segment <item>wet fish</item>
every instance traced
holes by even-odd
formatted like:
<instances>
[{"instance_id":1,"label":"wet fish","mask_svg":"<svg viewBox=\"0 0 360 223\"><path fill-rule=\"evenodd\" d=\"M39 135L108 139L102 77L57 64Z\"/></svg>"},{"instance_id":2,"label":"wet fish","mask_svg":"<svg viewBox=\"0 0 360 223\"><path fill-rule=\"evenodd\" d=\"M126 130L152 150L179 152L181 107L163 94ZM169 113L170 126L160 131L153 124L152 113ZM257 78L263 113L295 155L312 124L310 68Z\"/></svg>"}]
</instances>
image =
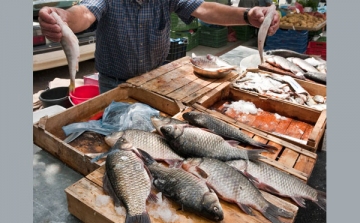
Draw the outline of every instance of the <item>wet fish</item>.
<instances>
[{"instance_id":1,"label":"wet fish","mask_svg":"<svg viewBox=\"0 0 360 223\"><path fill-rule=\"evenodd\" d=\"M326 74L321 72L308 72L304 73L305 74L303 75L307 78L319 83L327 85L326 84Z\"/></svg>"},{"instance_id":2,"label":"wet fish","mask_svg":"<svg viewBox=\"0 0 360 223\"><path fill-rule=\"evenodd\" d=\"M250 150L238 148L233 146L226 141L218 135L204 130L196 127L183 125L166 125L159 128L167 140L169 144L174 151L181 156L185 158L192 157L205 157L216 158L225 161L237 159L257 159L261 157L260 153L267 150Z\"/></svg>"},{"instance_id":3,"label":"wet fish","mask_svg":"<svg viewBox=\"0 0 360 223\"><path fill-rule=\"evenodd\" d=\"M278 49L274 50L269 50L265 52L265 55L275 55L280 56L286 58L291 57L295 57L300 58L305 60L306 59L311 58L311 56L304 54L299 53L295 51L284 49Z\"/></svg>"},{"instance_id":4,"label":"wet fish","mask_svg":"<svg viewBox=\"0 0 360 223\"><path fill-rule=\"evenodd\" d=\"M305 58L301 58L303 59L307 62L313 66L315 67L321 65L326 65L326 61L323 60L319 58L312 57L308 56L310 57L304 59Z\"/></svg>"},{"instance_id":5,"label":"wet fish","mask_svg":"<svg viewBox=\"0 0 360 223\"><path fill-rule=\"evenodd\" d=\"M223 220L224 216L222 208L216 193L209 189L205 182L191 174L180 168L169 168L158 163L148 154L140 149L139 150L146 165L150 171L153 178L153 185L167 197L173 200L177 203L182 206L183 209L193 212L215 221L219 221Z\"/></svg>"},{"instance_id":6,"label":"wet fish","mask_svg":"<svg viewBox=\"0 0 360 223\"><path fill-rule=\"evenodd\" d=\"M229 165L237 169L244 173L258 188L269 192L278 195L285 197L289 197L295 201L300 207L305 207L305 199L311 200L315 203L321 208L326 211L326 193L315 189L311 187L296 177L279 170L269 165L262 162L256 162L240 160L236 160L227 162L225 162Z\"/></svg>"},{"instance_id":7,"label":"wet fish","mask_svg":"<svg viewBox=\"0 0 360 223\"><path fill-rule=\"evenodd\" d=\"M106 171L103 180L103 189L114 201L116 207L117 207L123 204L127 212L125 222L138 222L147 223L151 222L148 214L146 210L146 199L150 196L151 186L150 177L144 167L143 161L134 153L132 145L124 139L120 139L114 146L115 148L107 157L105 165Z\"/></svg>"},{"instance_id":8,"label":"wet fish","mask_svg":"<svg viewBox=\"0 0 360 223\"><path fill-rule=\"evenodd\" d=\"M185 160L183 164L183 168L201 179L204 179L209 187L213 189L218 195L218 197L226 201L237 204L241 210L250 215L254 215L251 208L253 208L261 212L269 220L274 223L282 223L278 218L280 216L288 218L293 217L293 213L289 212L274 205L266 200L262 195L258 188L253 185L243 174L225 163L216 159L204 158L191 158Z\"/></svg>"},{"instance_id":9,"label":"wet fish","mask_svg":"<svg viewBox=\"0 0 360 223\"><path fill-rule=\"evenodd\" d=\"M216 56L209 54L208 54L205 56L197 56L193 53L192 52L192 57L190 60L192 64L204 70L211 71L217 71L220 73L222 73L231 70L236 70L235 66L233 66L229 64L223 60Z\"/></svg>"},{"instance_id":10,"label":"wet fish","mask_svg":"<svg viewBox=\"0 0 360 223\"><path fill-rule=\"evenodd\" d=\"M258 52L259 50L261 64L264 63L263 53L264 55L263 49L266 37L270 26L274 16L276 12L276 8L275 4L272 4L268 9L267 14L264 19L262 23L259 28L258 35Z\"/></svg>"},{"instance_id":11,"label":"wet fish","mask_svg":"<svg viewBox=\"0 0 360 223\"><path fill-rule=\"evenodd\" d=\"M314 97L313 95L313 100L317 103L321 103L321 104L325 103L325 98L323 96L319 95L315 95Z\"/></svg>"},{"instance_id":12,"label":"wet fish","mask_svg":"<svg viewBox=\"0 0 360 223\"><path fill-rule=\"evenodd\" d=\"M300 67L302 69L308 72L318 72L318 70L313 66L304 60L299 58L293 57L288 57L290 58L285 58L288 60Z\"/></svg>"},{"instance_id":13,"label":"wet fish","mask_svg":"<svg viewBox=\"0 0 360 223\"><path fill-rule=\"evenodd\" d=\"M155 133L147 132L148 131L138 130L133 129L131 130L127 130L113 133L105 137L105 141L108 145L112 147L117 141L121 137L126 139L133 144L136 148L140 148L150 154L155 160L160 161L164 161L171 166L178 166L183 160L183 158L176 154L171 148L168 144L165 138Z\"/></svg>"},{"instance_id":14,"label":"wet fish","mask_svg":"<svg viewBox=\"0 0 360 223\"><path fill-rule=\"evenodd\" d=\"M60 43L63 49L67 59L69 69L70 79L69 92L70 92L74 91L75 87L75 82L76 72L78 71L79 67L79 61L80 53L79 42L77 37L64 21L63 22L61 18L56 12L52 12L51 14L56 21L59 26L60 26L62 33L62 37Z\"/></svg>"},{"instance_id":15,"label":"wet fish","mask_svg":"<svg viewBox=\"0 0 360 223\"><path fill-rule=\"evenodd\" d=\"M162 134L160 130L160 127L164 125L179 124L185 124L189 123L186 121L182 121L174 118L162 116L153 116L150 118L153 125L159 134Z\"/></svg>"},{"instance_id":16,"label":"wet fish","mask_svg":"<svg viewBox=\"0 0 360 223\"><path fill-rule=\"evenodd\" d=\"M267 62L275 66L291 72L295 75L293 76L300 79L305 79L303 70L300 68L295 64L289 61L283 57L274 55L269 55L271 56L266 56L265 59Z\"/></svg>"},{"instance_id":17,"label":"wet fish","mask_svg":"<svg viewBox=\"0 0 360 223\"><path fill-rule=\"evenodd\" d=\"M219 135L226 138L235 140L239 142L259 148L265 149L273 153L278 149L273 146L269 145L256 141L250 137L245 134L237 128L234 127L218 119L217 119L210 115L201 112L191 111L192 112L187 112L182 115L184 119L188 121L191 124L197 126L206 128Z\"/></svg>"}]
</instances>

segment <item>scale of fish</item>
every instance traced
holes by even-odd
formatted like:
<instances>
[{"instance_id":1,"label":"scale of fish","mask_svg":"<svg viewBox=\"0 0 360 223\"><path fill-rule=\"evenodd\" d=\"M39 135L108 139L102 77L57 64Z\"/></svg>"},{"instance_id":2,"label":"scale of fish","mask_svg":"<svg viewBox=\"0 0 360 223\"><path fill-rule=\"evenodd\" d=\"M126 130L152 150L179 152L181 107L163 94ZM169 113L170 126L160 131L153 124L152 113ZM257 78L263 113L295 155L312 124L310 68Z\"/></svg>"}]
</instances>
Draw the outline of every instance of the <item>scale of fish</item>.
<instances>
[{"instance_id":1,"label":"scale of fish","mask_svg":"<svg viewBox=\"0 0 360 223\"><path fill-rule=\"evenodd\" d=\"M75 89L75 78L76 74L79 69L79 60L80 54L79 43L78 39L71 29L69 27L61 18L56 12L51 13L52 17L56 20L56 23L60 26L62 33L62 37L60 43L64 51L68 63L70 78L69 92L73 92Z\"/></svg>"}]
</instances>

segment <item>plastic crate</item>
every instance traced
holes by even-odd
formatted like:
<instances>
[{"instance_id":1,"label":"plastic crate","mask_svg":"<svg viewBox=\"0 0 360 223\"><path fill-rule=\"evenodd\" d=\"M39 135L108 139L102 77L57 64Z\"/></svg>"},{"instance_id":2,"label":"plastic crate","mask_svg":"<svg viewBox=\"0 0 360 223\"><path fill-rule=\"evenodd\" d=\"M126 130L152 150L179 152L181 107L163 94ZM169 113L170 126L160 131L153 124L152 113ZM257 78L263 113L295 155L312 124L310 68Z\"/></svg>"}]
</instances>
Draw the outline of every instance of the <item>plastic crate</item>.
<instances>
[{"instance_id":1,"label":"plastic crate","mask_svg":"<svg viewBox=\"0 0 360 223\"><path fill-rule=\"evenodd\" d=\"M198 19L196 18L188 25L183 22L175 13L171 13L171 31L184 31L193 29L197 29L199 25L198 24Z\"/></svg>"},{"instance_id":2,"label":"plastic crate","mask_svg":"<svg viewBox=\"0 0 360 223\"><path fill-rule=\"evenodd\" d=\"M236 38L239 40L246 41L251 39L251 38L255 36L255 32L256 28L252 26L246 25L242 26L232 26L232 27L236 34Z\"/></svg>"},{"instance_id":3,"label":"plastic crate","mask_svg":"<svg viewBox=\"0 0 360 223\"><path fill-rule=\"evenodd\" d=\"M306 30L290 30L278 29L276 33L272 36L267 36L264 47L265 51L269 50L280 49L286 49L295 51L299 53L305 53L307 49L308 43L308 31Z\"/></svg>"},{"instance_id":4,"label":"plastic crate","mask_svg":"<svg viewBox=\"0 0 360 223\"><path fill-rule=\"evenodd\" d=\"M188 43L186 42L188 41L187 38L178 38L176 39L170 38L170 48L169 53L166 59L167 62L170 62L183 57L186 56L186 48Z\"/></svg>"},{"instance_id":5,"label":"plastic crate","mask_svg":"<svg viewBox=\"0 0 360 223\"><path fill-rule=\"evenodd\" d=\"M199 29L195 30L179 31L171 31L170 33L170 37L174 39L181 38L186 38L187 40L187 44L186 51L188 51L194 48L199 45Z\"/></svg>"},{"instance_id":6,"label":"plastic crate","mask_svg":"<svg viewBox=\"0 0 360 223\"><path fill-rule=\"evenodd\" d=\"M216 2L221 4L230 5L231 5L231 1L227 0L203 0L206 2Z\"/></svg>"},{"instance_id":7,"label":"plastic crate","mask_svg":"<svg viewBox=\"0 0 360 223\"><path fill-rule=\"evenodd\" d=\"M200 29L199 44L205 46L213 47L216 48L224 46L227 44L227 37L228 31L227 27L215 28L203 26Z\"/></svg>"}]
</instances>

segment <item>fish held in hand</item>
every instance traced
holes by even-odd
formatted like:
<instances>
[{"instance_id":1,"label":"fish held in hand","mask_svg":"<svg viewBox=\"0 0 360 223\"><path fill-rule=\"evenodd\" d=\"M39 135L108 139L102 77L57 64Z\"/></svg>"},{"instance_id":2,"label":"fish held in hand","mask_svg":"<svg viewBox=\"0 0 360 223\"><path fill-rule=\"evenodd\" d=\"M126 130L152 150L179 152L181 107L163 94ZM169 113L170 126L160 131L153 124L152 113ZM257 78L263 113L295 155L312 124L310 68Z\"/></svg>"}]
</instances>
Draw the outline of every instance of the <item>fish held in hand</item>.
<instances>
[{"instance_id":1,"label":"fish held in hand","mask_svg":"<svg viewBox=\"0 0 360 223\"><path fill-rule=\"evenodd\" d=\"M169 144L174 151L181 156L185 158L194 157L205 157L216 158L220 160L225 161L239 159L251 159L256 160L262 157L260 153L266 151L258 149L254 150L249 150L235 147L230 144L218 135L193 126L185 125L166 125L159 128L167 140Z\"/></svg>"},{"instance_id":2,"label":"fish held in hand","mask_svg":"<svg viewBox=\"0 0 360 223\"><path fill-rule=\"evenodd\" d=\"M52 16L60 27L61 28L62 36L60 43L64 51L68 63L70 78L69 92L73 92L75 88L75 80L76 74L79 69L79 61L80 53L79 42L77 37L69 27L61 18L57 13L53 11L51 14Z\"/></svg>"},{"instance_id":3,"label":"fish held in hand","mask_svg":"<svg viewBox=\"0 0 360 223\"><path fill-rule=\"evenodd\" d=\"M223 162L216 159L206 158L191 158L185 160L183 164L183 168L201 179L205 180L208 186L216 192L220 198L226 201L237 204L241 210L250 215L254 215L251 208L253 208L261 212L269 220L274 223L278 223L282 222L277 218L280 216L287 218L293 217L293 213L289 212L274 205L266 200L262 195L258 188L257 188L239 171Z\"/></svg>"},{"instance_id":4,"label":"fish held in hand","mask_svg":"<svg viewBox=\"0 0 360 223\"><path fill-rule=\"evenodd\" d=\"M276 8L275 4L272 4L269 8L265 17L262 23L259 28L258 35L258 49L260 56L261 64L264 63L264 59L263 56L264 52L263 50L266 37L272 21L274 16L276 12Z\"/></svg>"},{"instance_id":5,"label":"fish held in hand","mask_svg":"<svg viewBox=\"0 0 360 223\"><path fill-rule=\"evenodd\" d=\"M225 138L236 140L236 141L259 148L267 150L272 153L278 149L275 147L270 145L264 144L255 140L248 136L238 129L228 124L223 121L217 119L210 115L201 112L191 111L192 112L187 112L183 114L183 118L193 125L206 128L219 135Z\"/></svg>"},{"instance_id":6,"label":"fish held in hand","mask_svg":"<svg viewBox=\"0 0 360 223\"><path fill-rule=\"evenodd\" d=\"M305 199L311 200L315 203L321 208L326 211L326 193L322 191L317 190L311 187L296 177L275 168L269 165L262 162L256 162L240 160L232 160L234 161L225 162L229 165L232 166L245 174L258 188L280 196L289 197L295 201L300 207L305 207Z\"/></svg>"},{"instance_id":7,"label":"fish held in hand","mask_svg":"<svg viewBox=\"0 0 360 223\"><path fill-rule=\"evenodd\" d=\"M105 165L106 171L103 180L103 189L114 201L116 208L123 204L127 212L125 222L132 222L151 223L150 218L146 210L146 201L149 196L150 198L151 184L150 177L144 166L143 161L136 155L127 141L124 139L118 141L114 147L118 148L108 155Z\"/></svg>"},{"instance_id":8,"label":"fish held in hand","mask_svg":"<svg viewBox=\"0 0 360 223\"><path fill-rule=\"evenodd\" d=\"M158 163L147 153L139 148L139 152L140 152L145 164L150 171L153 178L153 185L165 196L173 200L177 203L182 206L183 209L196 213L209 219L215 221L220 221L224 219L223 209L215 192L209 189L205 182L188 172L180 168L169 168Z\"/></svg>"}]
</instances>

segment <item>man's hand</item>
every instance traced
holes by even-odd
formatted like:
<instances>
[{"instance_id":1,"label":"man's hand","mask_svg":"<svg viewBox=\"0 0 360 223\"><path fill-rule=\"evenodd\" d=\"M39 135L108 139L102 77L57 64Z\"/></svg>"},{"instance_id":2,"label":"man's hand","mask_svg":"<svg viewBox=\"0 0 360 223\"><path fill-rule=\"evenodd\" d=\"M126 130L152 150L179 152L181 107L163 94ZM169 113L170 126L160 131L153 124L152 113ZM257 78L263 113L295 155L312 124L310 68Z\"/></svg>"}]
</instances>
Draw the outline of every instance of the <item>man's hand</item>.
<instances>
[{"instance_id":1,"label":"man's hand","mask_svg":"<svg viewBox=\"0 0 360 223\"><path fill-rule=\"evenodd\" d=\"M259 28L262 23L263 22L265 17L268 12L269 7L252 7L248 13L248 15L249 21L251 25ZM270 36L274 34L275 34L279 27L280 23L280 21L279 14L276 12L271 23L270 27L268 31L268 35Z\"/></svg>"},{"instance_id":2,"label":"man's hand","mask_svg":"<svg viewBox=\"0 0 360 223\"><path fill-rule=\"evenodd\" d=\"M65 14L64 10L57 8L52 7L48 7L44 6L39 12L39 16L38 18L39 22L42 32L43 35L50 40L55 42L59 42L62 38L62 34L61 29L59 25L57 25L56 20L50 15L53 11L57 13L64 21Z\"/></svg>"}]
</instances>

